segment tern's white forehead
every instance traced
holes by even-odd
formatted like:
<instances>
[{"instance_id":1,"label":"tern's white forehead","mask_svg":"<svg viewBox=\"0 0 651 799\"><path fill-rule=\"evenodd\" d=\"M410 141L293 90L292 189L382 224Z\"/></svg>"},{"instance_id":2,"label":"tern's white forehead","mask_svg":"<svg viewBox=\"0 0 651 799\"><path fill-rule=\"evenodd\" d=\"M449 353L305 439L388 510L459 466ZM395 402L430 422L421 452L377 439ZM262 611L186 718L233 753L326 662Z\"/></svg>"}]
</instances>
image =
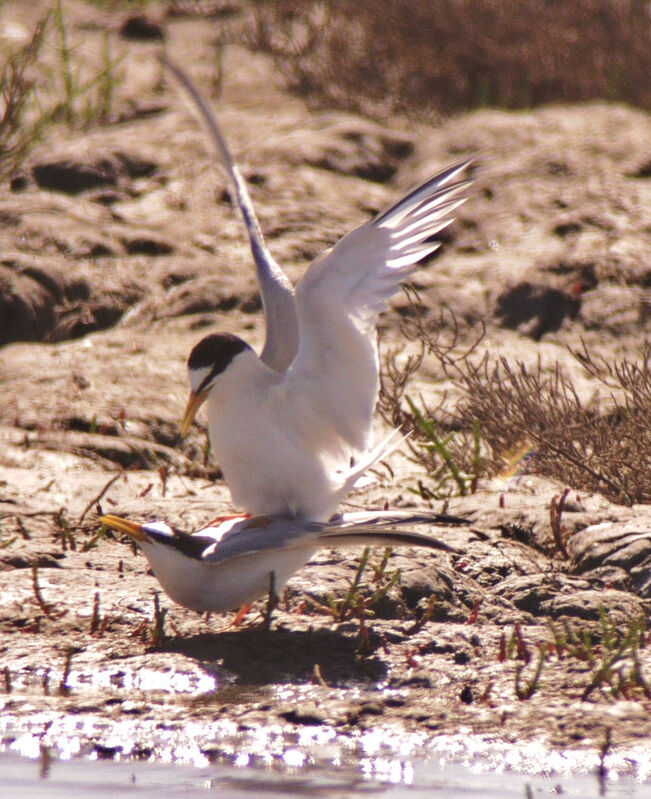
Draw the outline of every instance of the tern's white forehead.
<instances>
[{"instance_id":1,"label":"tern's white forehead","mask_svg":"<svg viewBox=\"0 0 651 799\"><path fill-rule=\"evenodd\" d=\"M170 537L174 537L174 531L169 525L161 521L153 521L142 525L142 530L146 533L153 533L165 535Z\"/></svg>"},{"instance_id":2,"label":"tern's white forehead","mask_svg":"<svg viewBox=\"0 0 651 799\"><path fill-rule=\"evenodd\" d=\"M213 368L208 366L194 367L188 366L188 375L191 391L197 393L204 387L207 385L209 379L213 372Z\"/></svg>"}]
</instances>

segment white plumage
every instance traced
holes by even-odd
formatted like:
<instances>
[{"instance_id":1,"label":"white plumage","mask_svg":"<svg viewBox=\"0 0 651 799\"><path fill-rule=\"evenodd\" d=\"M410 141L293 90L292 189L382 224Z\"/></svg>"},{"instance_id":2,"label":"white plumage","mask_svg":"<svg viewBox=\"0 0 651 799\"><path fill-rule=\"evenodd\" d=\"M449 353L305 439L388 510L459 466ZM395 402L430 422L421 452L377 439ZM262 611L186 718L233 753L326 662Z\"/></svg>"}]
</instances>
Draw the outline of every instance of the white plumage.
<instances>
[{"instance_id":1,"label":"white plumage","mask_svg":"<svg viewBox=\"0 0 651 799\"><path fill-rule=\"evenodd\" d=\"M229 178L247 229L256 265L267 325L265 345L260 356L236 337L216 334L207 337L195 347L188 361L191 395L181 427L186 433L199 406L208 400L208 424L212 453L220 464L235 504L247 511L318 520L328 519L365 469L389 453L397 445L394 435L372 450L372 421L379 388L379 369L376 335L377 320L388 300L417 268L418 262L441 246L433 237L453 221L452 213L465 199L461 194L470 181L458 180L470 162L459 163L429 179L386 210L348 234L311 264L294 292L285 275L267 251L248 193L212 113L182 70L166 62L194 100L208 128Z\"/></svg>"},{"instance_id":2,"label":"white plumage","mask_svg":"<svg viewBox=\"0 0 651 799\"><path fill-rule=\"evenodd\" d=\"M376 512L346 513L328 523L261 517L234 517L217 519L190 535L179 531L160 521L138 524L114 515L102 516L100 521L112 528L128 534L138 542L162 588L176 603L201 612L234 610L266 595L271 587L278 593L291 576L306 563L320 547L379 545L388 546L418 546L450 552L455 550L436 538L409 530L409 526L441 524L455 525L468 523L456 517L426 513Z\"/></svg>"}]
</instances>

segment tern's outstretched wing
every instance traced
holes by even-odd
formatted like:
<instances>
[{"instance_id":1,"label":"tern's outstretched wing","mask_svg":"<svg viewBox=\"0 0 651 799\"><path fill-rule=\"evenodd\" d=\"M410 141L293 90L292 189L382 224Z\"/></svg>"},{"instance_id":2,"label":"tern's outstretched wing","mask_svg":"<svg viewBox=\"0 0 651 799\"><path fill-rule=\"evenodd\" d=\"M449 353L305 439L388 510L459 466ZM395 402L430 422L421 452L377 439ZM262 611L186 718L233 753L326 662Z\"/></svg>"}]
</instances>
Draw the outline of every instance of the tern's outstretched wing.
<instances>
[{"instance_id":1,"label":"tern's outstretched wing","mask_svg":"<svg viewBox=\"0 0 651 799\"><path fill-rule=\"evenodd\" d=\"M256 267L257 276L266 320L266 340L260 357L263 362L276 371L284 371L294 359L298 349L298 321L293 287L285 274L267 249L245 182L231 154L214 115L186 73L166 55L161 55L161 61L174 76L194 104L211 138L222 166L225 170L230 183L231 194L243 217Z\"/></svg>"},{"instance_id":2,"label":"tern's outstretched wing","mask_svg":"<svg viewBox=\"0 0 651 799\"><path fill-rule=\"evenodd\" d=\"M370 511L345 514L335 517L329 522L314 522L273 517L252 517L237 523L218 542L206 548L201 557L208 562L219 563L265 551L292 549L316 550L323 547L336 547L376 545L387 546L418 546L452 552L457 550L438 539L409 529L415 526L443 524L450 526L467 525L471 521L457 517L426 512L416 513L405 511Z\"/></svg>"},{"instance_id":3,"label":"tern's outstretched wing","mask_svg":"<svg viewBox=\"0 0 651 799\"><path fill-rule=\"evenodd\" d=\"M379 387L376 327L378 315L403 281L416 270L418 262L441 245L433 237L453 221L452 211L466 199L461 194L470 181L457 179L470 163L464 162L444 170L412 191L388 209L342 238L333 249L321 256L312 264L296 287L299 324L299 348L297 357L286 375L293 395L302 397L325 418L330 420L337 434L358 451L368 449L371 436L371 421Z\"/></svg>"}]
</instances>

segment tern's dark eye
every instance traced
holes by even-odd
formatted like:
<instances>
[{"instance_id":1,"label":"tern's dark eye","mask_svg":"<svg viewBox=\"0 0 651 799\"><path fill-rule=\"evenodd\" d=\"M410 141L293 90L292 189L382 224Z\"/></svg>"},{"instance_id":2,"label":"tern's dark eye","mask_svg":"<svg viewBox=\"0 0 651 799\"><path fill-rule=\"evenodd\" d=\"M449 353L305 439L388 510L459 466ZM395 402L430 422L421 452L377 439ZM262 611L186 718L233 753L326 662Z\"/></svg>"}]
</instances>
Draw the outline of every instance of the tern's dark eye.
<instances>
[{"instance_id":1,"label":"tern's dark eye","mask_svg":"<svg viewBox=\"0 0 651 799\"><path fill-rule=\"evenodd\" d=\"M146 533L150 539L177 551L189 557L200 560L204 551L215 543L214 539L206 536L194 535L190 535L173 528L173 534L165 533L154 530L150 530Z\"/></svg>"},{"instance_id":2,"label":"tern's dark eye","mask_svg":"<svg viewBox=\"0 0 651 799\"><path fill-rule=\"evenodd\" d=\"M212 377L224 370L236 355L246 349L250 349L249 345L237 336L225 333L218 333L204 337L192 350L189 356L187 364L189 370L197 370L210 369Z\"/></svg>"}]
</instances>

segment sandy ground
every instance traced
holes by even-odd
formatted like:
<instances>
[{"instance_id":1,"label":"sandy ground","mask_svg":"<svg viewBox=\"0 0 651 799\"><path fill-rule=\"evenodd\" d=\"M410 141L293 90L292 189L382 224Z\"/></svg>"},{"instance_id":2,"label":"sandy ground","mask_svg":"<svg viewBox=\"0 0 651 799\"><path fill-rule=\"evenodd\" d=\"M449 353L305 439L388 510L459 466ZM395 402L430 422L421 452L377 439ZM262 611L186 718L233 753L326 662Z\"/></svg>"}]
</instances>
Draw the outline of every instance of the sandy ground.
<instances>
[{"instance_id":1,"label":"sandy ground","mask_svg":"<svg viewBox=\"0 0 651 799\"><path fill-rule=\"evenodd\" d=\"M611 666L618 695L597 675L610 656L599 613L622 635L634 619L647 623L651 593L651 506L624 507L571 486L563 519L570 557L565 561L554 548L548 508L565 487L540 476L523 474L483 481L475 495L450 500L449 511L473 516L471 529L446 533L459 555L435 557L416 550L395 552L388 570L400 569L400 581L376 609L365 636L353 620L338 622L316 605L344 593L356 567L355 553L323 551L291 581L270 631L259 630L254 613L241 629L224 629L233 616L202 618L162 597L164 634L154 626L155 581L143 557L117 536L98 537L97 508L138 519L160 517L188 530L233 507L217 466L207 461L204 416L184 443L176 431L187 391L184 362L192 345L208 330L234 331L259 346L264 327L248 247L202 133L180 97L161 78L156 42L128 41L117 34L122 20L73 2L66 3L70 32L91 71L105 28L122 56L113 121L83 129L54 128L0 195L0 525L0 702L3 745L46 746L61 753L184 758L191 749L219 761L243 755L280 762L290 748L313 760L323 740L353 762L365 754L361 741L376 734L379 752L414 746L425 752L452 740L518 751L535 741L541 770L555 754L607 752L613 769L649 761L651 660L648 631ZM473 192L438 256L416 275L422 301L435 315L444 304L469 326L483 321L488 329L480 348L550 368L561 361L585 398L598 390L566 348L585 340L605 358L635 357L650 334L649 116L622 106L602 104L550 107L523 114L483 110L428 127L393 118L380 125L349 114L311 112L286 91L268 59L231 45L222 52L222 84L213 102L251 190L271 250L295 281L318 253L419 180L462 158L476 157ZM191 72L206 93L216 93L215 21L183 16L165 20L170 54L193 53ZM398 455L371 485L350 495L348 507L423 506L413 489L427 475ZM551 627L591 634L593 662L555 648ZM7 3L0 18L0 34L29 28L38 4ZM399 295L380 325L384 348L403 346L398 327L409 301ZM433 403L447 387L427 362L413 388ZM540 652L549 654L537 679Z\"/></svg>"}]
</instances>

